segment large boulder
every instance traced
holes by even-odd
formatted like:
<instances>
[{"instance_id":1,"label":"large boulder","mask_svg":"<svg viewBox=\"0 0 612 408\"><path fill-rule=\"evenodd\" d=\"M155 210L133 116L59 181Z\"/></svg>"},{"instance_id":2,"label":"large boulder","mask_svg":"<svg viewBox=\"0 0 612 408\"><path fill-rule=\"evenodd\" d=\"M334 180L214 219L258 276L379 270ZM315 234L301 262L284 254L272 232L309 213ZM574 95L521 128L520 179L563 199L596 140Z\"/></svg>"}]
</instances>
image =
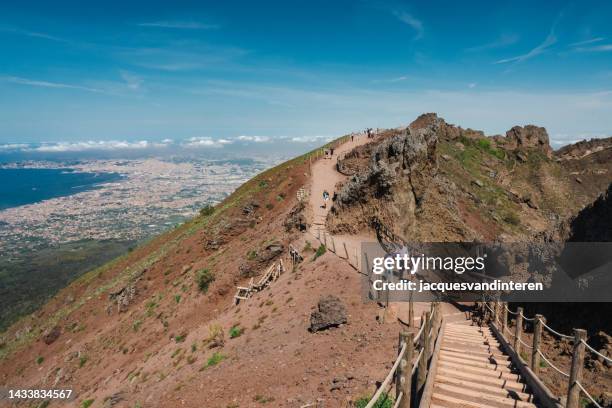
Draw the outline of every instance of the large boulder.
<instances>
[{"instance_id":1,"label":"large boulder","mask_svg":"<svg viewBox=\"0 0 612 408\"><path fill-rule=\"evenodd\" d=\"M347 316L346 309L340 299L332 295L320 297L317 310L311 313L310 320L310 331L315 332L338 326L347 323Z\"/></svg>"},{"instance_id":2,"label":"large boulder","mask_svg":"<svg viewBox=\"0 0 612 408\"><path fill-rule=\"evenodd\" d=\"M49 345L56 341L59 337L61 333L61 330L59 326L54 326L48 330L43 334L42 339L45 344Z\"/></svg>"},{"instance_id":3,"label":"large boulder","mask_svg":"<svg viewBox=\"0 0 612 408\"><path fill-rule=\"evenodd\" d=\"M521 148L537 148L543 151L548 157L552 157L552 148L550 147L548 134L545 128L532 125L527 125L523 127L519 126L515 126L506 132L506 140L507 144L506 146L512 149Z\"/></svg>"}]
</instances>

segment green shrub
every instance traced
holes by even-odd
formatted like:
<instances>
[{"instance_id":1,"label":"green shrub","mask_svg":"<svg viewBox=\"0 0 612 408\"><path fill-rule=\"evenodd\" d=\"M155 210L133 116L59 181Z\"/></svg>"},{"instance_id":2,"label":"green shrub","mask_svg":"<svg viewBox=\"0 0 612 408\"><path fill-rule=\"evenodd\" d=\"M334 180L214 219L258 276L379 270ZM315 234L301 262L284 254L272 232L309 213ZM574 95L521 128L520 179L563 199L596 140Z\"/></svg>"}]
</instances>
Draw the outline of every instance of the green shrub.
<instances>
[{"instance_id":1,"label":"green shrub","mask_svg":"<svg viewBox=\"0 0 612 408\"><path fill-rule=\"evenodd\" d=\"M316 259L326 253L326 249L325 245L321 244L317 249L314 256L313 260L317 260Z\"/></svg>"},{"instance_id":2,"label":"green shrub","mask_svg":"<svg viewBox=\"0 0 612 408\"><path fill-rule=\"evenodd\" d=\"M203 269L196 272L196 281L199 289L202 293L206 293L211 283L215 280L214 275L209 269Z\"/></svg>"},{"instance_id":3,"label":"green shrub","mask_svg":"<svg viewBox=\"0 0 612 408\"><path fill-rule=\"evenodd\" d=\"M218 352L215 352L207 361L206 367L211 367L216 365L225 359L226 359L226 356Z\"/></svg>"},{"instance_id":4,"label":"green shrub","mask_svg":"<svg viewBox=\"0 0 612 408\"><path fill-rule=\"evenodd\" d=\"M92 405L95 400L93 399L87 399L82 402L82 408L88 408Z\"/></svg>"},{"instance_id":5,"label":"green shrub","mask_svg":"<svg viewBox=\"0 0 612 408\"><path fill-rule=\"evenodd\" d=\"M236 338L240 336L243 333L244 329L238 326L234 326L230 329L229 334L231 339Z\"/></svg>"},{"instance_id":6,"label":"green shrub","mask_svg":"<svg viewBox=\"0 0 612 408\"><path fill-rule=\"evenodd\" d=\"M203 216L208 216L213 214L215 210L214 206L206 204L203 208L200 209L200 215Z\"/></svg>"},{"instance_id":7,"label":"green shrub","mask_svg":"<svg viewBox=\"0 0 612 408\"><path fill-rule=\"evenodd\" d=\"M180 303L181 299L181 295L178 295L178 294L174 296L174 299L177 304Z\"/></svg>"},{"instance_id":8,"label":"green shrub","mask_svg":"<svg viewBox=\"0 0 612 408\"><path fill-rule=\"evenodd\" d=\"M520 220L518 216L514 213L507 213L503 218L503 220L507 223L515 226L520 224Z\"/></svg>"},{"instance_id":9,"label":"green shrub","mask_svg":"<svg viewBox=\"0 0 612 408\"><path fill-rule=\"evenodd\" d=\"M393 408L393 399L390 395L386 393L382 393L377 402L373 406L373 408ZM365 408L369 402L372 396L365 396L355 401L355 408Z\"/></svg>"},{"instance_id":10,"label":"green shrub","mask_svg":"<svg viewBox=\"0 0 612 408\"><path fill-rule=\"evenodd\" d=\"M36 363L40 365L41 364L43 363L44 359L44 357L41 356L37 357L36 362Z\"/></svg>"},{"instance_id":11,"label":"green shrub","mask_svg":"<svg viewBox=\"0 0 612 408\"><path fill-rule=\"evenodd\" d=\"M88 357L86 356L81 356L79 359L79 367L81 368L87 363L88 359Z\"/></svg>"}]
</instances>

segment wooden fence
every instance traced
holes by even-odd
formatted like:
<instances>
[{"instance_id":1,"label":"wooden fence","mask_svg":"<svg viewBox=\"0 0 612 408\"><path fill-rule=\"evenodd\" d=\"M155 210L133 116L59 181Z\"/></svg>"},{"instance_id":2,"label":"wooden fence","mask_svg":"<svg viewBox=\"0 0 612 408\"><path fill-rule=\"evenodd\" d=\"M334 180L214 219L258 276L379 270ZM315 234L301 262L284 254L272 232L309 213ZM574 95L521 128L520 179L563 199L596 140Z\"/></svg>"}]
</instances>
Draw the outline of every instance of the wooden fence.
<instances>
[{"instance_id":1,"label":"wooden fence","mask_svg":"<svg viewBox=\"0 0 612 408\"><path fill-rule=\"evenodd\" d=\"M394 388L394 408L409 408L413 406L418 406L416 402L420 401L423 395L432 359L435 354L441 340L440 334L443 329L443 317L439 302L432 302L430 311L423 313L418 333L401 332L399 336L398 355L391 369L365 408L373 408L377 402L389 398Z\"/></svg>"},{"instance_id":2,"label":"wooden fence","mask_svg":"<svg viewBox=\"0 0 612 408\"><path fill-rule=\"evenodd\" d=\"M551 407L580 408L582 405L580 401L583 394L595 407L602 408L601 406L585 388L583 381L584 358L587 351L612 364L612 359L601 354L587 343L587 331L582 329L574 329L573 335L566 335L555 330L546 324L546 318L538 313L530 318L523 315L523 307L518 307L516 311L510 311L507 302L489 301L481 304L481 313L493 323L493 327L502 341L510 350L511 357L528 382L533 382L532 387L538 399L544 406ZM546 330L558 339L568 340L573 343L571 366L569 372L564 371L552 363L550 358L545 355L541 347L543 330ZM567 392L565 398L565 404L562 404L561 398L554 395L539 378L541 361L567 379ZM522 340L523 327L526 323L533 324L533 336L531 345ZM508 327L508 314L515 316L514 321L514 331ZM528 351L527 355L531 356L528 364L522 357L522 350Z\"/></svg>"}]
</instances>

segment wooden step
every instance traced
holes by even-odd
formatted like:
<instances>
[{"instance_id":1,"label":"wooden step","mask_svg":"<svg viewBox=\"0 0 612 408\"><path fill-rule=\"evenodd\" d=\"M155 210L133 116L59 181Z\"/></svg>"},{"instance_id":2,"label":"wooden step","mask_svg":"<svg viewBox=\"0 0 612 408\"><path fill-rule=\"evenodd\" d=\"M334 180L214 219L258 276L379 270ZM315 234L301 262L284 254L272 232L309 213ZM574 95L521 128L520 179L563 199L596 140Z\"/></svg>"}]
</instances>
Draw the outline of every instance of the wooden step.
<instances>
[{"instance_id":1,"label":"wooden step","mask_svg":"<svg viewBox=\"0 0 612 408\"><path fill-rule=\"evenodd\" d=\"M446 376L475 382L476 383L484 384L517 391L521 392L525 392L527 388L526 384L508 379L488 377L484 375L466 372L462 370L458 370L445 367L440 367L438 372Z\"/></svg>"},{"instance_id":2,"label":"wooden step","mask_svg":"<svg viewBox=\"0 0 612 408\"><path fill-rule=\"evenodd\" d=\"M488 357L492 355L496 358L505 359L511 359L505 355L500 352L478 351L468 348L454 347L442 346L441 348L441 350L456 353L463 354L476 357Z\"/></svg>"},{"instance_id":3,"label":"wooden step","mask_svg":"<svg viewBox=\"0 0 612 408\"><path fill-rule=\"evenodd\" d=\"M510 366L511 362L509 361L508 357L480 356L476 356L470 355L466 353L461 353L443 350L440 350L440 356L444 356L453 358L462 359L479 362L488 362L491 364L495 364L489 359L494 358L497 364L502 365Z\"/></svg>"},{"instance_id":4,"label":"wooden step","mask_svg":"<svg viewBox=\"0 0 612 408\"><path fill-rule=\"evenodd\" d=\"M444 375L440 374L436 376L435 383L443 383L451 385L485 392L506 397L517 399L524 401L532 401L533 395L512 389L507 389L499 386L487 385L482 383Z\"/></svg>"},{"instance_id":5,"label":"wooden step","mask_svg":"<svg viewBox=\"0 0 612 408\"><path fill-rule=\"evenodd\" d=\"M461 358L459 358L445 355L440 357L440 361L448 362L452 363L461 364L465 366L484 368L498 371L507 372L511 372L510 366L511 365L507 363L506 365L498 364L497 365L486 361L477 361Z\"/></svg>"},{"instance_id":6,"label":"wooden step","mask_svg":"<svg viewBox=\"0 0 612 408\"><path fill-rule=\"evenodd\" d=\"M439 360L439 364L444 367L456 370L462 370L469 373L478 374L490 377L491 378L499 378L506 379L518 382L520 379L519 375L508 372L486 368L467 366L461 363L451 362L447 361Z\"/></svg>"},{"instance_id":7,"label":"wooden step","mask_svg":"<svg viewBox=\"0 0 612 408\"><path fill-rule=\"evenodd\" d=\"M478 345L490 345L498 347L500 347L500 343L487 339L483 338L479 339L475 339L473 340L460 337L456 337L444 335L444 339L447 341L452 341L456 342L473 344Z\"/></svg>"},{"instance_id":8,"label":"wooden step","mask_svg":"<svg viewBox=\"0 0 612 408\"><path fill-rule=\"evenodd\" d=\"M521 408L537 408L534 404L529 402L516 400L512 398L501 397L484 392L475 391L446 384L435 384L434 391L435 395L437 390L441 394L447 395L447 393L458 396L462 399L469 400L474 400L491 403L495 405L506 406Z\"/></svg>"},{"instance_id":9,"label":"wooden step","mask_svg":"<svg viewBox=\"0 0 612 408\"><path fill-rule=\"evenodd\" d=\"M443 339L442 346L459 347L459 348L464 347L468 349L468 350L473 349L474 351L485 352L493 351L498 353L503 354L503 352L499 347L492 345L479 344L467 343L458 341Z\"/></svg>"}]
</instances>

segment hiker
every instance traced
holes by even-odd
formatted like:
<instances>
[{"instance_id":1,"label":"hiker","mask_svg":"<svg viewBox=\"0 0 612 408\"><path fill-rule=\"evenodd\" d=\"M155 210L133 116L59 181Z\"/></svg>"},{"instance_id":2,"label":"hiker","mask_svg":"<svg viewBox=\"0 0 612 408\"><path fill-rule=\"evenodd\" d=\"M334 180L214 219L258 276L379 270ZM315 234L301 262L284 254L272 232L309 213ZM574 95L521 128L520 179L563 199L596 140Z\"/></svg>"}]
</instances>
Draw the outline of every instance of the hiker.
<instances>
[{"instance_id":1,"label":"hiker","mask_svg":"<svg viewBox=\"0 0 612 408\"><path fill-rule=\"evenodd\" d=\"M324 202L322 208L326 208L327 201L329 200L329 194L327 190L324 190L323 194L323 198Z\"/></svg>"},{"instance_id":2,"label":"hiker","mask_svg":"<svg viewBox=\"0 0 612 408\"><path fill-rule=\"evenodd\" d=\"M354 136L355 135L351 134L351 142L355 141L354 140Z\"/></svg>"},{"instance_id":3,"label":"hiker","mask_svg":"<svg viewBox=\"0 0 612 408\"><path fill-rule=\"evenodd\" d=\"M330 148L330 155L333 156L334 154L334 148L332 148L334 147Z\"/></svg>"}]
</instances>

